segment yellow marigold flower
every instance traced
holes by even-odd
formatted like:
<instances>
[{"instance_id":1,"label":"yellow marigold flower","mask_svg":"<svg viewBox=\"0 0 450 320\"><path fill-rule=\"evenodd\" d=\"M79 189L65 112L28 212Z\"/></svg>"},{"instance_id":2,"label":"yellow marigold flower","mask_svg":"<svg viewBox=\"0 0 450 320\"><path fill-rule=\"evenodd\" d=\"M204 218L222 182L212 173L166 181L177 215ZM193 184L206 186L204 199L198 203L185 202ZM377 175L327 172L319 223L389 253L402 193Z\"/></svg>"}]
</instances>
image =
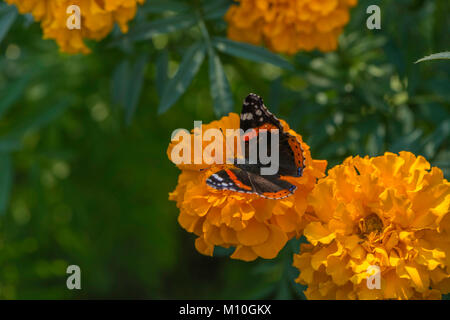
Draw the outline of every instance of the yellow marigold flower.
<instances>
[{"instance_id":1,"label":"yellow marigold flower","mask_svg":"<svg viewBox=\"0 0 450 320\"><path fill-rule=\"evenodd\" d=\"M284 129L296 137L302 145L305 156L305 168L301 178L285 177L289 182L297 186L296 192L288 198L277 200L265 199L253 194L247 194L228 191L219 191L206 186L206 179L217 170L205 164L197 165L177 165L182 171L179 177L176 189L170 194L169 199L177 202L177 207L181 210L178 219L181 226L189 232L195 233L198 237L195 242L195 247L200 253L211 256L215 246L236 248L231 258L247 261L251 261L259 257L270 259L274 258L285 245L288 240L300 234L304 223L302 218L307 207L307 197L314 187L316 180L324 175L327 161L312 160L308 145L302 141L302 137L289 128L288 124L281 120ZM240 120L238 115L233 112L221 119L202 126L202 131L213 128L220 129L224 132L228 129L240 129ZM170 143L168 150L169 159L176 143ZM203 149L209 145L203 142ZM225 145L226 149L234 146Z\"/></svg>"},{"instance_id":2,"label":"yellow marigold flower","mask_svg":"<svg viewBox=\"0 0 450 320\"><path fill-rule=\"evenodd\" d=\"M262 41L272 50L276 52L292 54L302 50L310 51L316 48L324 52L336 50L337 46L337 39L344 27L349 22L349 9L357 4L357 0L237 0L240 4L232 5L224 18L228 23L228 37L234 40L259 45Z\"/></svg>"},{"instance_id":3,"label":"yellow marigold flower","mask_svg":"<svg viewBox=\"0 0 450 320\"><path fill-rule=\"evenodd\" d=\"M102 40L112 29L116 21L123 32L128 32L127 22L135 16L137 3L141 4L146 0L110 0L106 1L88 0L6 0L7 3L16 5L22 14L31 13L36 21L40 22L42 27L45 39L55 39L59 46L62 52L71 53L90 53L89 48L84 44L84 39ZM81 29L74 29L70 30L67 26L67 21L70 16L67 12L67 8L74 4L80 8L81 18Z\"/></svg>"},{"instance_id":4,"label":"yellow marigold flower","mask_svg":"<svg viewBox=\"0 0 450 320\"><path fill-rule=\"evenodd\" d=\"M309 286L305 293L308 299L435 299L450 291L450 184L443 176L443 172L437 167L430 168L430 164L421 156L416 156L408 152L400 152L399 155L391 153L372 158L351 157L329 171L328 176L320 180L308 200L318 219L305 226L304 234L311 244L302 245L300 254L294 256L294 265L301 271L296 281ZM381 289L369 289L368 276L374 276L369 270L370 265L379 268Z\"/></svg>"}]
</instances>

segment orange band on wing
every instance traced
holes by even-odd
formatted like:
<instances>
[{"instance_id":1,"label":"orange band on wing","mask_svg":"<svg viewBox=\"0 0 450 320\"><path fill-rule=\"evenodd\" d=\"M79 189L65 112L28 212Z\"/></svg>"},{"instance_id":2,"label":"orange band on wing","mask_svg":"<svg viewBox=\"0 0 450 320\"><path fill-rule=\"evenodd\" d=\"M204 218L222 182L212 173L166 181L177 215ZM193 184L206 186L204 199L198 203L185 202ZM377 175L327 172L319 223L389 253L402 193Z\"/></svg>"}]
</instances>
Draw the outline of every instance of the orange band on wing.
<instances>
[{"instance_id":1,"label":"orange band on wing","mask_svg":"<svg viewBox=\"0 0 450 320\"><path fill-rule=\"evenodd\" d=\"M279 129L275 126L267 123L259 127L255 128L249 133L245 134L243 137L244 141L248 141L255 137L257 137L259 133L259 130L266 130L268 131L273 130L277 130Z\"/></svg>"},{"instance_id":2,"label":"orange band on wing","mask_svg":"<svg viewBox=\"0 0 450 320\"><path fill-rule=\"evenodd\" d=\"M277 129L278 131L278 127L275 126L271 124L267 123L257 128L257 130L265 129L268 130Z\"/></svg>"},{"instance_id":3,"label":"orange band on wing","mask_svg":"<svg viewBox=\"0 0 450 320\"><path fill-rule=\"evenodd\" d=\"M286 197L292 194L293 193L287 190L283 190L275 193L271 193L267 192L268 193L263 193L263 196L268 197L266 198L278 199Z\"/></svg>"},{"instance_id":4,"label":"orange band on wing","mask_svg":"<svg viewBox=\"0 0 450 320\"><path fill-rule=\"evenodd\" d=\"M295 137L290 137L288 140L288 142L294 154L296 165L302 168L304 167L304 159L303 150L300 143Z\"/></svg>"},{"instance_id":5,"label":"orange band on wing","mask_svg":"<svg viewBox=\"0 0 450 320\"><path fill-rule=\"evenodd\" d=\"M242 183L231 170L227 169L225 170L229 176L232 180L239 188L247 190L252 190L252 188Z\"/></svg>"},{"instance_id":6,"label":"orange band on wing","mask_svg":"<svg viewBox=\"0 0 450 320\"><path fill-rule=\"evenodd\" d=\"M256 130L252 130L252 131L248 133L243 136L244 141L248 141L258 136L258 132Z\"/></svg>"}]
</instances>

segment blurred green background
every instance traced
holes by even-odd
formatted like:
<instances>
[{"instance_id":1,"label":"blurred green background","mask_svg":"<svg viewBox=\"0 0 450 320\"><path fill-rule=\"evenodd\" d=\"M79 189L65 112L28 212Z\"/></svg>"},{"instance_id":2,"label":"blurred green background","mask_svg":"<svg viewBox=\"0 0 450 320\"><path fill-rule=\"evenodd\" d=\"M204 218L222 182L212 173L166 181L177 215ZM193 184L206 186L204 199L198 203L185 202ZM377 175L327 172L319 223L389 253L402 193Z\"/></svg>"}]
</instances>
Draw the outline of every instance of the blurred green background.
<instances>
[{"instance_id":1,"label":"blurred green background","mask_svg":"<svg viewBox=\"0 0 450 320\"><path fill-rule=\"evenodd\" d=\"M340 38L340 50L326 54L315 52L283 57L261 50L250 52L247 47L233 44L221 51L210 42L226 35L226 25L222 18L231 1L147 1L133 22L130 33L124 37L116 30L102 42L90 44L94 52L88 56L60 54L54 41L42 40L41 27L28 16L16 15L14 9L0 2L0 31L8 29L0 45L0 299L122 298L181 299L302 298L301 287L293 283L298 273L291 265L293 252L297 252L299 240L292 240L276 260L247 263L226 258L230 251L217 249L214 258L202 256L194 248L194 236L181 229L177 222L176 203L168 201L168 193L176 187L179 170L167 159L166 152L172 131L178 128L192 128L194 120L211 121L230 109L239 112L242 99L250 92L262 95L270 109L290 124L311 147L313 157L329 160L329 168L350 155L379 155L385 152L407 150L423 155L434 165L443 169L448 180L450 170L450 112L449 61L441 60L413 63L426 55L449 50L450 10L448 0L386 0L381 3L382 30L368 30L366 9L373 1L361 1L351 12L351 21ZM205 60L184 93L176 103L161 106L165 90L179 67L187 48L198 41L206 46ZM66 267L71 264L80 265L82 291L66 289ZM223 69L228 80L218 98L211 72L221 75ZM208 59L219 63L214 66L208 65Z\"/></svg>"}]
</instances>

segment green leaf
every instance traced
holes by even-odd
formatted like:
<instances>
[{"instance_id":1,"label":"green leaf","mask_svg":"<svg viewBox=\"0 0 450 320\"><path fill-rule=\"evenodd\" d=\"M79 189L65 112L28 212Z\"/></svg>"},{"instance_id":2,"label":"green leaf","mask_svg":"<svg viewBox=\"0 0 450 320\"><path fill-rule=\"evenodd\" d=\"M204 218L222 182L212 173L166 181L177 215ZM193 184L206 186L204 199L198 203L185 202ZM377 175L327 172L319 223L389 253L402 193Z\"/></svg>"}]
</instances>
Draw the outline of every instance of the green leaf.
<instances>
[{"instance_id":1,"label":"green leaf","mask_svg":"<svg viewBox=\"0 0 450 320\"><path fill-rule=\"evenodd\" d=\"M136 109L141 93L144 80L145 68L148 61L148 54L142 54L132 66L129 60L122 61L116 68L113 74L111 90L112 90L112 95L113 101L125 109L125 121L128 126L130 124L135 113Z\"/></svg>"},{"instance_id":2,"label":"green leaf","mask_svg":"<svg viewBox=\"0 0 450 320\"><path fill-rule=\"evenodd\" d=\"M5 152L17 151L18 150L21 148L21 143L18 138L13 138L11 139L0 139L0 153Z\"/></svg>"},{"instance_id":3,"label":"green leaf","mask_svg":"<svg viewBox=\"0 0 450 320\"><path fill-rule=\"evenodd\" d=\"M148 40L157 35L175 32L176 31L189 28L196 23L196 16L192 14L180 14L178 15L164 18L140 25L133 29L128 32L127 34L120 37L111 43L111 47L112 46L120 44L123 40L134 41L139 41Z\"/></svg>"},{"instance_id":4,"label":"green leaf","mask_svg":"<svg viewBox=\"0 0 450 320\"><path fill-rule=\"evenodd\" d=\"M136 108L141 92L144 80L145 68L148 60L148 56L146 54L142 54L134 65L132 71L131 69L130 78L128 84L128 91L126 97L125 105L126 113L126 123L130 124L134 115Z\"/></svg>"},{"instance_id":5,"label":"green leaf","mask_svg":"<svg viewBox=\"0 0 450 320\"><path fill-rule=\"evenodd\" d=\"M26 119L19 125L13 129L6 135L0 139L0 141L16 141L22 137L26 133L32 132L37 130L48 124L61 115L69 105L70 100L66 98L61 100L56 104L41 112L30 116Z\"/></svg>"},{"instance_id":6,"label":"green leaf","mask_svg":"<svg viewBox=\"0 0 450 320\"><path fill-rule=\"evenodd\" d=\"M24 76L20 78L10 85L6 87L7 91L5 94L0 96L0 119L4 113L22 96L23 92L31 79L31 73L29 73Z\"/></svg>"},{"instance_id":7,"label":"green leaf","mask_svg":"<svg viewBox=\"0 0 450 320\"><path fill-rule=\"evenodd\" d=\"M292 71L294 70L293 65L283 58L276 54L272 53L265 48L252 45L244 43L236 42L225 38L217 37L212 40L214 45L219 51L237 57L242 58L253 61L263 63L268 63L279 67L285 69Z\"/></svg>"},{"instance_id":8,"label":"green leaf","mask_svg":"<svg viewBox=\"0 0 450 320\"><path fill-rule=\"evenodd\" d=\"M14 22L17 16L17 12L15 8L16 7L10 6L9 7L5 7L7 8L1 12L0 13L0 43L1 43L8 32L10 28Z\"/></svg>"},{"instance_id":9,"label":"green leaf","mask_svg":"<svg viewBox=\"0 0 450 320\"><path fill-rule=\"evenodd\" d=\"M169 50L165 49L160 54L157 59L156 64L156 86L157 92L159 97L162 97L163 91L168 79L168 70L169 58L168 51Z\"/></svg>"},{"instance_id":10,"label":"green leaf","mask_svg":"<svg viewBox=\"0 0 450 320\"><path fill-rule=\"evenodd\" d=\"M437 127L431 135L424 140L422 149L421 153L425 155L428 158L433 158L436 154L436 153L444 142L447 141L450 135L450 119L441 123L441 125Z\"/></svg>"},{"instance_id":11,"label":"green leaf","mask_svg":"<svg viewBox=\"0 0 450 320\"><path fill-rule=\"evenodd\" d=\"M446 59L450 59L450 53L448 50L447 52L443 52L429 55L416 61L415 63L417 63L425 61L435 60Z\"/></svg>"},{"instance_id":12,"label":"green leaf","mask_svg":"<svg viewBox=\"0 0 450 320\"><path fill-rule=\"evenodd\" d=\"M179 1L161 0L151 0L146 3L142 9L145 13L163 13L169 11L176 12L180 12L188 10L190 7L184 3L178 2Z\"/></svg>"},{"instance_id":13,"label":"green leaf","mask_svg":"<svg viewBox=\"0 0 450 320\"><path fill-rule=\"evenodd\" d=\"M418 129L417 129L405 136L402 136L396 139L389 150L392 152L408 151L412 152L416 154L420 151L420 140L423 136L423 134L422 130Z\"/></svg>"},{"instance_id":14,"label":"green leaf","mask_svg":"<svg viewBox=\"0 0 450 320\"><path fill-rule=\"evenodd\" d=\"M233 98L231 92L230 85L225 73L224 69L219 57L215 52L213 48L208 49L209 57L209 72L211 91L211 95L213 99L214 107L215 114L219 117L227 114L233 111Z\"/></svg>"},{"instance_id":15,"label":"green leaf","mask_svg":"<svg viewBox=\"0 0 450 320\"><path fill-rule=\"evenodd\" d=\"M283 90L282 79L281 77L278 77L271 82L268 103L269 101L268 106L270 106L270 108L271 112L276 114L279 112L280 100L283 95L282 94Z\"/></svg>"},{"instance_id":16,"label":"green leaf","mask_svg":"<svg viewBox=\"0 0 450 320\"><path fill-rule=\"evenodd\" d=\"M125 106L127 94L130 79L130 63L128 60L124 60L116 67L114 71L112 80L111 93L113 98L113 102L117 103L123 107Z\"/></svg>"},{"instance_id":17,"label":"green leaf","mask_svg":"<svg viewBox=\"0 0 450 320\"><path fill-rule=\"evenodd\" d=\"M199 70L204 60L205 54L205 45L199 41L188 49L183 57L177 72L173 78L168 82L163 91L163 92L158 109L159 114L166 112L180 97L186 90Z\"/></svg>"},{"instance_id":18,"label":"green leaf","mask_svg":"<svg viewBox=\"0 0 450 320\"><path fill-rule=\"evenodd\" d=\"M10 154L6 153L0 153L0 214L4 214L8 206L13 177L13 170L11 158Z\"/></svg>"},{"instance_id":19,"label":"green leaf","mask_svg":"<svg viewBox=\"0 0 450 320\"><path fill-rule=\"evenodd\" d=\"M208 20L222 19L226 13L229 9L229 8L232 3L232 1L226 0L217 0L215 1L207 0L205 5L203 7L204 17L207 21Z\"/></svg>"},{"instance_id":20,"label":"green leaf","mask_svg":"<svg viewBox=\"0 0 450 320\"><path fill-rule=\"evenodd\" d=\"M213 256L216 257L228 257L232 255L235 250L235 247L225 248L220 246L216 246L214 247Z\"/></svg>"}]
</instances>

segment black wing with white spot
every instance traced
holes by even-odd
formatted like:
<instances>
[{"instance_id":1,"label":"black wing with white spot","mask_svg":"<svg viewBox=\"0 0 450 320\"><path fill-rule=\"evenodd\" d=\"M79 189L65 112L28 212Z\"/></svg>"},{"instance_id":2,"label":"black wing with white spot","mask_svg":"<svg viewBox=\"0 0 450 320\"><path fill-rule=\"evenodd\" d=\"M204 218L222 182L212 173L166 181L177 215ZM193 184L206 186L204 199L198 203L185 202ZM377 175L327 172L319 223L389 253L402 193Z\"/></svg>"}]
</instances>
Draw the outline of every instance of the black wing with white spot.
<instances>
[{"instance_id":1,"label":"black wing with white spot","mask_svg":"<svg viewBox=\"0 0 450 320\"><path fill-rule=\"evenodd\" d=\"M279 153L279 169L278 174L284 176L302 177L305 163L304 151L301 144L296 137L284 131L279 119L268 110L264 103L262 98L255 94L250 93L244 101L240 121L240 127L245 132L249 129L257 129L264 128L268 130L267 134L268 154L271 149L270 145L272 132L269 129L278 129ZM249 158L249 144L247 139L245 142L245 157ZM258 135L257 130L254 135L250 135L250 139L255 139ZM257 165L258 169L262 165ZM256 170L250 170L252 173Z\"/></svg>"},{"instance_id":2,"label":"black wing with white spot","mask_svg":"<svg viewBox=\"0 0 450 320\"><path fill-rule=\"evenodd\" d=\"M250 128L256 129L266 124L269 124L275 127L281 131L282 127L280 122L267 108L264 104L263 99L255 94L251 93L244 99L242 111L240 117L240 128L245 132Z\"/></svg>"}]
</instances>

